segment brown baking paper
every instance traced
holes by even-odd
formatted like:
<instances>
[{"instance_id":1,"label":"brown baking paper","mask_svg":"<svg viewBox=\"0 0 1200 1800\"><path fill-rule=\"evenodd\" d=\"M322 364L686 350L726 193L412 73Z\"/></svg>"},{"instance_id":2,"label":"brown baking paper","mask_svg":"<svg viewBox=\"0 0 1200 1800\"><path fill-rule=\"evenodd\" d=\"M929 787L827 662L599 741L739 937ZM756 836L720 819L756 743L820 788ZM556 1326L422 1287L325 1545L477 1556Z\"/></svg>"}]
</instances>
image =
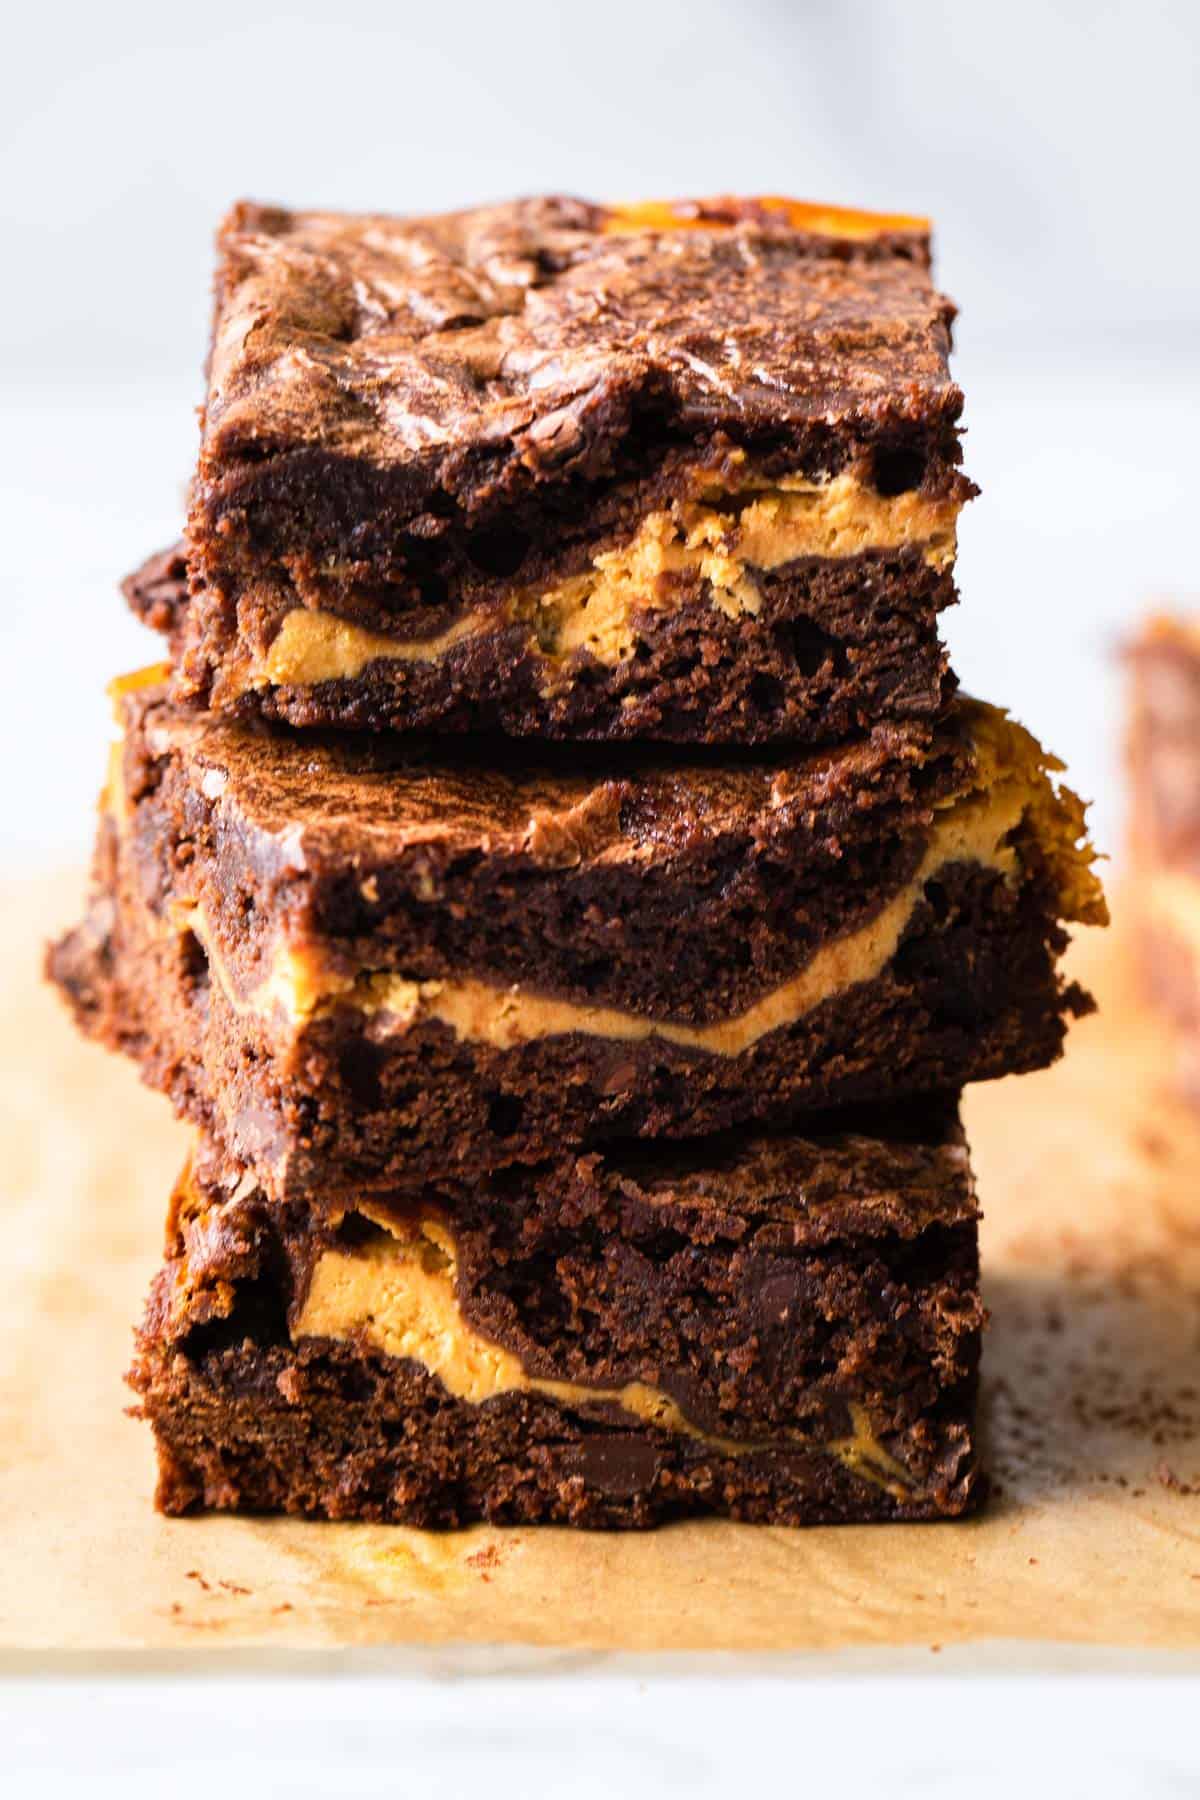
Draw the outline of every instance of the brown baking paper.
<instances>
[{"instance_id":1,"label":"brown baking paper","mask_svg":"<svg viewBox=\"0 0 1200 1800\"><path fill-rule=\"evenodd\" d=\"M79 884L9 896L3 970L2 1187L8 1269L0 1327L0 1649L23 1651L483 1644L677 1651L700 1649L807 1650L950 1645L988 1637L1168 1649L1200 1647L1200 1125L1164 1094L1170 1049L1132 999L1119 945L1092 933L1074 957L1105 1009L1075 1029L1069 1056L1053 1072L976 1089L967 1112L985 1213L984 1258L993 1320L984 1352L994 1498L983 1518L959 1524L787 1531L706 1522L641 1535L485 1528L443 1536L398 1528L213 1517L167 1521L152 1511L153 1459L149 1428L124 1416L130 1332L159 1251L166 1198L188 1136L122 1062L76 1040L61 1007L38 983L39 939Z\"/></svg>"}]
</instances>

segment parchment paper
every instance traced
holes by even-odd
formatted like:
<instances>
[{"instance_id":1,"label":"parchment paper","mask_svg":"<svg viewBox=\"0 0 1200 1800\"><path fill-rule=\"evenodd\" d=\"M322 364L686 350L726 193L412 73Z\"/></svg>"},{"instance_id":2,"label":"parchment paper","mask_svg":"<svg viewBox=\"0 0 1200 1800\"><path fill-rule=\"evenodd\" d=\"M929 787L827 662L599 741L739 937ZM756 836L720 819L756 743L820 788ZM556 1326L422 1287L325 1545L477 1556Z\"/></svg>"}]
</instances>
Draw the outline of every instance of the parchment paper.
<instances>
[{"instance_id":1,"label":"parchment paper","mask_svg":"<svg viewBox=\"0 0 1200 1800\"><path fill-rule=\"evenodd\" d=\"M975 1089L967 1113L986 1217L984 1255L993 1321L985 1347L986 1403L996 1495L982 1519L964 1524L794 1531L703 1524L638 1535L488 1529L438 1536L403 1529L224 1518L166 1521L152 1511L153 1460L149 1429L123 1416L130 1331L159 1251L166 1198L188 1134L120 1061L80 1042L38 976L41 938L69 912L83 886L78 877L7 895L0 984L3 1002L0 1080L2 1246L7 1265L0 1319L0 1650L184 1650L195 1647L499 1644L671 1651L934 1647L990 1638L1165 1649L1200 1648L1200 1124L1165 1094L1171 1048L1133 998L1118 932L1079 945L1075 966L1100 994L1104 1014L1077 1027L1067 1059L1053 1072Z\"/></svg>"}]
</instances>

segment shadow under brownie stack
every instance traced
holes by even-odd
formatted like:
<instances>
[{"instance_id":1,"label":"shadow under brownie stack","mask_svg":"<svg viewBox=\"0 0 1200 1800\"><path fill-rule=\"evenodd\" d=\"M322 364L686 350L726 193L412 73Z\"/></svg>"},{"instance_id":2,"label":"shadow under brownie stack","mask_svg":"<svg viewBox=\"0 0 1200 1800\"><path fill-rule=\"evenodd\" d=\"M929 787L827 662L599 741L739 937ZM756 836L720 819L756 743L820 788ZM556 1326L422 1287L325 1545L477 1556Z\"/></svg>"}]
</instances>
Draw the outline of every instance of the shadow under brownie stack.
<instances>
[{"instance_id":1,"label":"shadow under brownie stack","mask_svg":"<svg viewBox=\"0 0 1200 1800\"><path fill-rule=\"evenodd\" d=\"M963 1084L1049 1064L1088 998L1056 972L1069 920L1104 920L1079 804L1031 737L996 708L956 696L937 625L953 589L961 395L947 374L952 306L932 289L924 222L761 199L621 209L552 198L421 220L237 208L222 228L209 390L185 540L125 583L131 605L170 639L171 664L115 683L118 720L87 917L49 956L82 1029L130 1055L196 1129L130 1374L159 1445L159 1503L455 1525L476 1519L635 1526L703 1512L786 1524L955 1516L982 1494L974 1416L981 1331L975 1194L957 1108Z\"/></svg>"}]
</instances>

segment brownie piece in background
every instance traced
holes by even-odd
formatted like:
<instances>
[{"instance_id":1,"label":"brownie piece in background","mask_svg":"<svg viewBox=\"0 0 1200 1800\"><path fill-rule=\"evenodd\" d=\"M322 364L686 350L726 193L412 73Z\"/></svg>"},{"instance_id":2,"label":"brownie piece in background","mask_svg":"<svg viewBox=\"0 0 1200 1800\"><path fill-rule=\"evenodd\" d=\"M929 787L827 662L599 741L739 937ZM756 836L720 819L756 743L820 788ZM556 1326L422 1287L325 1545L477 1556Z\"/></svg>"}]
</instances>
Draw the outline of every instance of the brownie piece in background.
<instances>
[{"instance_id":1,"label":"brownie piece in background","mask_svg":"<svg viewBox=\"0 0 1200 1800\"><path fill-rule=\"evenodd\" d=\"M1150 996L1178 1028L1179 1077L1187 1095L1200 1103L1200 621L1160 613L1148 619L1126 652L1129 681L1127 744L1129 795L1126 838L1129 860L1128 895L1141 971Z\"/></svg>"}]
</instances>

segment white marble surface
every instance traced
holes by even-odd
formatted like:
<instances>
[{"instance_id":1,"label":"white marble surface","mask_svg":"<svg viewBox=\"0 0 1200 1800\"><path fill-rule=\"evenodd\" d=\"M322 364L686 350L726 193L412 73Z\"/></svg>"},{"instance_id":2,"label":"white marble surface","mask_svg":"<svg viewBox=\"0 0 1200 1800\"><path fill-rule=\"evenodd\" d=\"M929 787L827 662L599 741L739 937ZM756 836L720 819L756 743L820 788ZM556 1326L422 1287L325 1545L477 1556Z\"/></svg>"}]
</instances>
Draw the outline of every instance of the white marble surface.
<instances>
[{"instance_id":1,"label":"white marble surface","mask_svg":"<svg viewBox=\"0 0 1200 1800\"><path fill-rule=\"evenodd\" d=\"M6 1789L15 1795L87 1794L90 1800L208 1800L251 1792L297 1800L335 1795L433 1800L601 1800L616 1795L782 1799L786 1796L1006 1800L1021 1792L1063 1800L1163 1800L1196 1793L1195 1677L1167 1673L1150 1658L1136 1672L1127 1659L1093 1656L1067 1673L1062 1660L1017 1650L892 1660L881 1673L823 1672L806 1663L657 1673L650 1667L614 1672L589 1656L555 1657L548 1664L464 1673L451 1657L435 1656L419 1671L363 1672L321 1662L316 1672L87 1678L13 1683L0 1692Z\"/></svg>"}]
</instances>

